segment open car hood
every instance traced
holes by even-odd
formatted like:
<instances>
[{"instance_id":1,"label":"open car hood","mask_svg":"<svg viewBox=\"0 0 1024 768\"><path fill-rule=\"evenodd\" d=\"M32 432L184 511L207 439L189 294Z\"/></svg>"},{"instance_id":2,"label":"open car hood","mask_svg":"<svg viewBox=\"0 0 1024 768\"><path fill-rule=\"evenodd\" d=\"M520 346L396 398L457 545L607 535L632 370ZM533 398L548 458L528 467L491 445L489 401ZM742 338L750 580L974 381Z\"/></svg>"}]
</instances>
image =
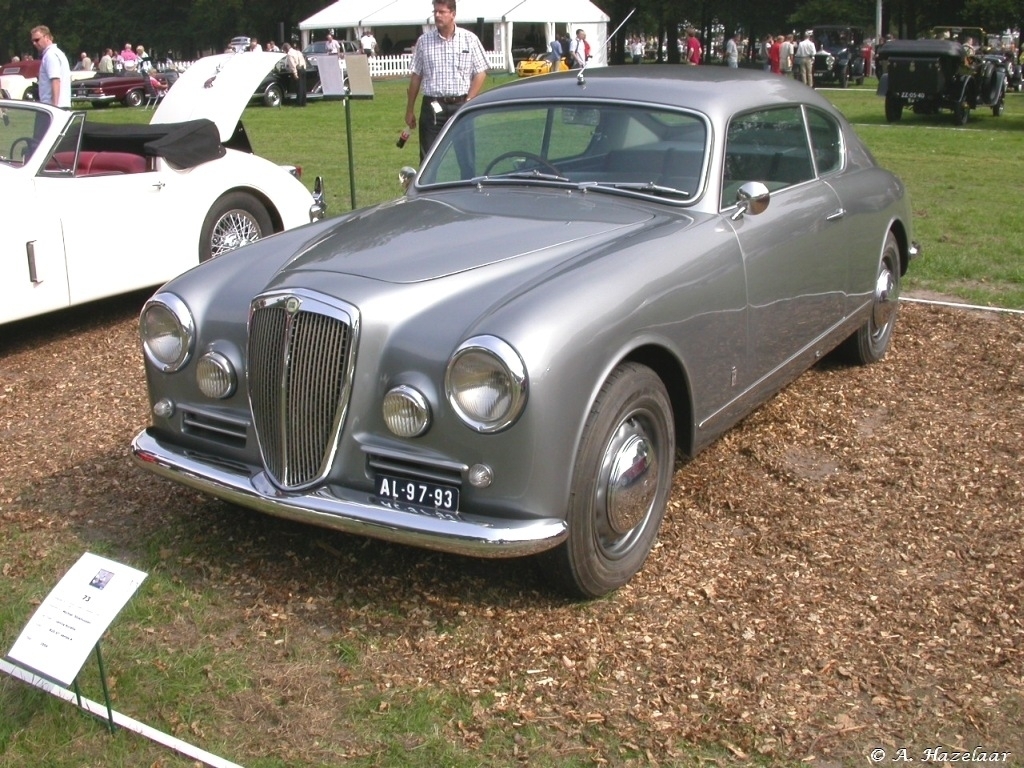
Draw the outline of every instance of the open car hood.
<instances>
[{"instance_id":1,"label":"open car hood","mask_svg":"<svg viewBox=\"0 0 1024 768\"><path fill-rule=\"evenodd\" d=\"M165 95L151 120L151 124L180 123L199 118L209 119L217 125L222 143L229 141L244 109L263 79L286 54L273 52L220 53L199 59L181 74Z\"/></svg>"}]
</instances>

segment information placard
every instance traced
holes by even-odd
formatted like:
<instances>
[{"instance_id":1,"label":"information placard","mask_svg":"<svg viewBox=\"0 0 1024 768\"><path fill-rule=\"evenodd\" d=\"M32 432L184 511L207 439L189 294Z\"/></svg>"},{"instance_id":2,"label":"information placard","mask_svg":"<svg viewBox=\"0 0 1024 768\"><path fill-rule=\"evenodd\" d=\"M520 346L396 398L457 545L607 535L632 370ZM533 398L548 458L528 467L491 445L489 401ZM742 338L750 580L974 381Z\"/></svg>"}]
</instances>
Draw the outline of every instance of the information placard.
<instances>
[{"instance_id":1,"label":"information placard","mask_svg":"<svg viewBox=\"0 0 1024 768\"><path fill-rule=\"evenodd\" d=\"M47 596L18 637L6 658L18 666L65 686L70 686L103 633L145 579L146 573L91 553L86 553L75 563Z\"/></svg>"}]
</instances>

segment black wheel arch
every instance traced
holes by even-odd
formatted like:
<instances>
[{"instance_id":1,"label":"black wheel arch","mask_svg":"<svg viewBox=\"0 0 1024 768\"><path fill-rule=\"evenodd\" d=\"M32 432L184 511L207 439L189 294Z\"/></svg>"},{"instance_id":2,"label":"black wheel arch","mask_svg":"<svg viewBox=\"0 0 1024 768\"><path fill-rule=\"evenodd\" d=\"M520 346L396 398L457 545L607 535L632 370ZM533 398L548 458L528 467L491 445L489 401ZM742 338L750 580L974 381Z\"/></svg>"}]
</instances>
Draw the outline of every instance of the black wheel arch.
<instances>
[{"instance_id":1,"label":"black wheel arch","mask_svg":"<svg viewBox=\"0 0 1024 768\"><path fill-rule=\"evenodd\" d=\"M632 362L649 367L663 382L673 409L676 451L691 457L695 452L695 437L696 433L693 416L692 392L687 372L677 357L664 347L650 344L633 350L615 365Z\"/></svg>"},{"instance_id":2,"label":"black wheel arch","mask_svg":"<svg viewBox=\"0 0 1024 768\"><path fill-rule=\"evenodd\" d=\"M219 200L228 195L235 193L240 193L248 195L257 200L266 210L271 220L273 227L273 233L278 233L284 230L283 221L280 212L269 198L264 194L258 190L251 188L242 186L225 190L217 199Z\"/></svg>"}]
</instances>

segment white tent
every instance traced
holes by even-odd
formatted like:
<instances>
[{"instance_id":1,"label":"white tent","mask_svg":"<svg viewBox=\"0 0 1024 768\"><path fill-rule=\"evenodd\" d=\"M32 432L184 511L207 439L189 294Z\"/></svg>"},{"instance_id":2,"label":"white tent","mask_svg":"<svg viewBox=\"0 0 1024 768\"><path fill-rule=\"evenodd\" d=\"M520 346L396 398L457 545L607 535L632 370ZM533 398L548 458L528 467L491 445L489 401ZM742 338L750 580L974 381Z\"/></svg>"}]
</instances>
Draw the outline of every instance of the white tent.
<instances>
[{"instance_id":1,"label":"white tent","mask_svg":"<svg viewBox=\"0 0 1024 768\"><path fill-rule=\"evenodd\" d=\"M494 26L495 47L499 49L510 72L513 68L511 55L514 23L544 24L546 45L554 38L556 24L565 24L571 35L578 29L585 30L592 49L592 65L607 64L606 36L609 17L589 0L464 0L458 4L457 19L462 26L471 28L478 19ZM320 29L353 29L355 38L367 27L373 28L379 37L379 30L397 26L414 27L422 31L429 29L433 22L430 6L422 0L380 0L365 4L357 0L338 0L298 24L305 42L310 31Z\"/></svg>"}]
</instances>

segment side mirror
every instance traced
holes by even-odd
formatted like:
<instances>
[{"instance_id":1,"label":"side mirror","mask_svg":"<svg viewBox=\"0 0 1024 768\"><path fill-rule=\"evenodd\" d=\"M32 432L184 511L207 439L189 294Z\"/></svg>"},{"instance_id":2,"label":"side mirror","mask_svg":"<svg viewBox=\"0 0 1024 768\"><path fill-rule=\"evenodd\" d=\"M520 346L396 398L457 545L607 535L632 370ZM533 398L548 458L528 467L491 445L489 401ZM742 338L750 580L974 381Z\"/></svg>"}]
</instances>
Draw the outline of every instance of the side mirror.
<instances>
[{"instance_id":1,"label":"side mirror","mask_svg":"<svg viewBox=\"0 0 1024 768\"><path fill-rule=\"evenodd\" d=\"M735 221L747 214L756 215L763 213L770 203L770 192L763 182L751 181L743 184L736 193L737 209L730 218Z\"/></svg>"},{"instance_id":2,"label":"side mirror","mask_svg":"<svg viewBox=\"0 0 1024 768\"><path fill-rule=\"evenodd\" d=\"M414 167L406 166L401 168L398 175L403 191L407 191L415 179L417 174L417 170Z\"/></svg>"}]
</instances>

